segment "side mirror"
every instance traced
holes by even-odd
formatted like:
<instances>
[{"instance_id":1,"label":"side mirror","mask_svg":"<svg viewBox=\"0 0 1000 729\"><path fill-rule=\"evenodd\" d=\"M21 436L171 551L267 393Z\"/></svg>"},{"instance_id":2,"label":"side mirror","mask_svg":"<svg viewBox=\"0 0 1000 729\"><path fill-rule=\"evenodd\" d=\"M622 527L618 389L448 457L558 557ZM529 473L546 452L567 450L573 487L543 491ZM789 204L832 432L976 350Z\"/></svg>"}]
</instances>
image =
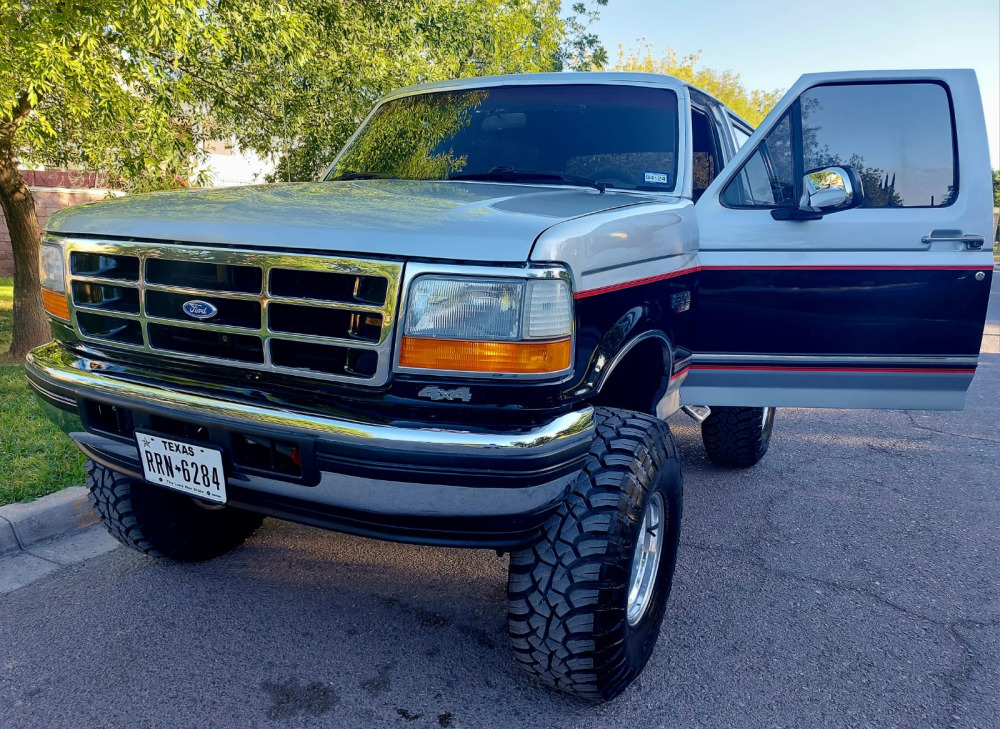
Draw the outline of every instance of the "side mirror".
<instances>
[{"instance_id":1,"label":"side mirror","mask_svg":"<svg viewBox=\"0 0 1000 729\"><path fill-rule=\"evenodd\" d=\"M816 169L806 173L803 181L804 201L811 208L825 212L833 212L859 206L864 194L859 176L849 165Z\"/></svg>"},{"instance_id":2,"label":"side mirror","mask_svg":"<svg viewBox=\"0 0 1000 729\"><path fill-rule=\"evenodd\" d=\"M802 186L803 194L799 207L782 207L771 210L772 217L777 220L817 220L830 213L837 212L860 206L864 198L864 192L861 180L857 173L851 166L843 165L815 169L805 173Z\"/></svg>"}]
</instances>

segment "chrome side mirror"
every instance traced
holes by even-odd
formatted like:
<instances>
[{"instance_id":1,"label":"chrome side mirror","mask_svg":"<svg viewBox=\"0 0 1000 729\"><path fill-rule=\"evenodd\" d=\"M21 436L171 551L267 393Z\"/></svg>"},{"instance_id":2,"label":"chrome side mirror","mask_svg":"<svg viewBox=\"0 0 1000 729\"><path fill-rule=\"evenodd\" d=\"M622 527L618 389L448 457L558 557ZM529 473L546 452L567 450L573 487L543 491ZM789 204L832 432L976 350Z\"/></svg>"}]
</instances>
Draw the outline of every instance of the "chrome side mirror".
<instances>
[{"instance_id":1,"label":"chrome side mirror","mask_svg":"<svg viewBox=\"0 0 1000 729\"><path fill-rule=\"evenodd\" d=\"M860 179L854 170L848 166L835 166L817 169L806 173L803 182L804 202L808 207L825 212L848 209L859 205L864 197Z\"/></svg>"}]
</instances>

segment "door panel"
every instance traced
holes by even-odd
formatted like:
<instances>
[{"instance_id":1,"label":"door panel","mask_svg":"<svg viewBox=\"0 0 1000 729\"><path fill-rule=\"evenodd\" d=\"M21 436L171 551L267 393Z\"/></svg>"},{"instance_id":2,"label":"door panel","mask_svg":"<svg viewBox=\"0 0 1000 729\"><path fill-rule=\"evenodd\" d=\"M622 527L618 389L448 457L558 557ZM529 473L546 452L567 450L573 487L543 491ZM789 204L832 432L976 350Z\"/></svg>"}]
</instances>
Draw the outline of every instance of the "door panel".
<instances>
[{"instance_id":1,"label":"door panel","mask_svg":"<svg viewBox=\"0 0 1000 729\"><path fill-rule=\"evenodd\" d=\"M992 196L984 119L975 74L969 70L809 75L801 78L698 202L700 284L694 307L693 364L681 389L686 404L961 409L978 357L992 274ZM776 220L772 209L793 206L802 198L802 174L813 169L847 164L854 168L866 189L861 207L829 213L815 220ZM983 237L983 250L972 250L962 238Z\"/></svg>"}]
</instances>

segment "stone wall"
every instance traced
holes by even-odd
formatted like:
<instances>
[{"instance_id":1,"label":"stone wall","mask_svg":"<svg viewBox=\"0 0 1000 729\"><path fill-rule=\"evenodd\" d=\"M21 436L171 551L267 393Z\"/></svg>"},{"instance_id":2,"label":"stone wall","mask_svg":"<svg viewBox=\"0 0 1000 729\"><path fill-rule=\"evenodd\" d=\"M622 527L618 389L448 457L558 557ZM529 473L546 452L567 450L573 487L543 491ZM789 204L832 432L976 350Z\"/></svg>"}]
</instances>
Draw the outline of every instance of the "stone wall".
<instances>
[{"instance_id":1,"label":"stone wall","mask_svg":"<svg viewBox=\"0 0 1000 729\"><path fill-rule=\"evenodd\" d=\"M40 227L44 230L47 219L53 213L65 207L105 199L109 194L107 190L90 188L71 188L31 187ZM13 261L10 238L6 223L0 213L0 276L11 276L13 272Z\"/></svg>"}]
</instances>

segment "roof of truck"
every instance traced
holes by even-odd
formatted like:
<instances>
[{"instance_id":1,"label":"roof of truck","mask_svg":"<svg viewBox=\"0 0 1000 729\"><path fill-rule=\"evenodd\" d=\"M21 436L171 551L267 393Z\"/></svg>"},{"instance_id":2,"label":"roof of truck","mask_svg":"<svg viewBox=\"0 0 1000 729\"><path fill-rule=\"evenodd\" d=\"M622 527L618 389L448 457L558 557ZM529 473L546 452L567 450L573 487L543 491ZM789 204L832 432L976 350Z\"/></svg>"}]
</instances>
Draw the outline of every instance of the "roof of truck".
<instances>
[{"instance_id":1,"label":"roof of truck","mask_svg":"<svg viewBox=\"0 0 1000 729\"><path fill-rule=\"evenodd\" d=\"M664 74L637 72L599 71L597 72L576 72L530 73L475 77L425 83L400 88L387 95L386 99L423 92L512 85L609 84L655 86L670 88L689 87L723 104L711 94L681 79Z\"/></svg>"}]
</instances>

